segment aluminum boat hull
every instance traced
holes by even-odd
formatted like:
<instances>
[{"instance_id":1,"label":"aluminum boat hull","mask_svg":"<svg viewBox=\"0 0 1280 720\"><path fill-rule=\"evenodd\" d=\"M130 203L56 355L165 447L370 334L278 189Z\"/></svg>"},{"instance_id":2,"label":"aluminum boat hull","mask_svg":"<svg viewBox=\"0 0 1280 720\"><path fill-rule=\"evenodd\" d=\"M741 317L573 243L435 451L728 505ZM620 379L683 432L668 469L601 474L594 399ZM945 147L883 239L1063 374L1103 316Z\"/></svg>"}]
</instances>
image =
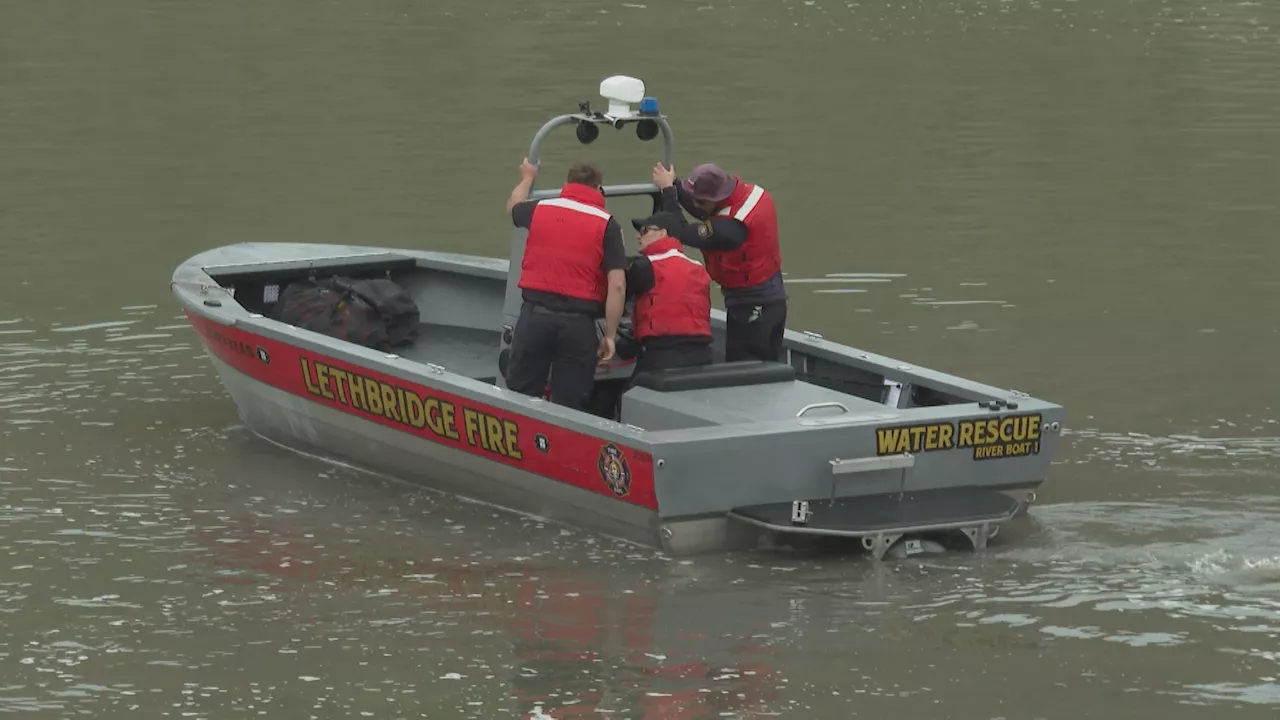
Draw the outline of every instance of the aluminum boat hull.
<instances>
[{"instance_id":1,"label":"aluminum boat hull","mask_svg":"<svg viewBox=\"0 0 1280 720\"><path fill-rule=\"evenodd\" d=\"M880 556L898 540L932 532L961 531L979 548L998 526L1020 512L1046 477L1059 440L1063 409L1058 405L858 350L809 333L787 331L784 367L744 370L740 379L681 377L634 388L622 396L620 422L565 408L503 388L499 357L509 344L512 296L507 260L386 248L278 243L243 243L202 252L176 268L171 288L197 332L244 423L251 431L276 443L466 497L684 555L758 546L764 538L818 536L862 538L865 547ZM386 354L269 319L270 300L290 279L332 273L389 275L411 293L422 312L421 341ZM630 375L631 364L619 362L598 374L599 386L618 385ZM724 314L712 311L716 345L723 352ZM1012 498L1002 506L992 495Z\"/></svg>"}]
</instances>

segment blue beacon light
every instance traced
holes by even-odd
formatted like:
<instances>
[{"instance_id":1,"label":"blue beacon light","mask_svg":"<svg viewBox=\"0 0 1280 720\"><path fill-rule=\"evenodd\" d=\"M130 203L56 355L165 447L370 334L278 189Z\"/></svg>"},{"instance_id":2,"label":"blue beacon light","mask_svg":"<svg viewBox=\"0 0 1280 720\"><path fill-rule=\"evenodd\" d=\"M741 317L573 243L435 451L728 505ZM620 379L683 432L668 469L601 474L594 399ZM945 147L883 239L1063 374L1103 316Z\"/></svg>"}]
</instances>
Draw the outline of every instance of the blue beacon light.
<instances>
[{"instance_id":1,"label":"blue beacon light","mask_svg":"<svg viewBox=\"0 0 1280 720\"><path fill-rule=\"evenodd\" d=\"M646 96L641 101L639 107L639 113L647 115L654 115L658 114L658 101L656 97Z\"/></svg>"}]
</instances>

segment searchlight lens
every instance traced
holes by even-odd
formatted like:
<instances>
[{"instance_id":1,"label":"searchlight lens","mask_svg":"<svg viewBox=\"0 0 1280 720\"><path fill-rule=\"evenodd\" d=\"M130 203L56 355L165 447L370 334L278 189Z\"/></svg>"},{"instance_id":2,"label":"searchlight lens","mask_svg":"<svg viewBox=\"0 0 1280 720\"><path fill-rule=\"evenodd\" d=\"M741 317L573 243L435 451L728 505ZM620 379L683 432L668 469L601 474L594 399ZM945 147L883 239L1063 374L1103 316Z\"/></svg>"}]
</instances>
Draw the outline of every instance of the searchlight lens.
<instances>
[{"instance_id":1,"label":"searchlight lens","mask_svg":"<svg viewBox=\"0 0 1280 720\"><path fill-rule=\"evenodd\" d=\"M647 142L657 137L659 133L659 128L656 122L652 120L642 120L637 125L636 130L636 134L639 140Z\"/></svg>"},{"instance_id":2,"label":"searchlight lens","mask_svg":"<svg viewBox=\"0 0 1280 720\"><path fill-rule=\"evenodd\" d=\"M578 140L585 145L589 144L596 140L599 134L599 128L593 123L584 121L580 121L576 129L576 135Z\"/></svg>"}]
</instances>

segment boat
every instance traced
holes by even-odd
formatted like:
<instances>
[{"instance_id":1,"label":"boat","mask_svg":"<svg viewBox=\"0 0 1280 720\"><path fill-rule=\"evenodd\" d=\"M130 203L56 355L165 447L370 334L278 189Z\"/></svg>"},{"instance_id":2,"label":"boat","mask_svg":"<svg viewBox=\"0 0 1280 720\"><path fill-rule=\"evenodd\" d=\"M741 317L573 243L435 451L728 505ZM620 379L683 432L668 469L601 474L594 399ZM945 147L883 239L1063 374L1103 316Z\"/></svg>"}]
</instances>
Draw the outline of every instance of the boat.
<instances>
[{"instance_id":1,"label":"boat","mask_svg":"<svg viewBox=\"0 0 1280 720\"><path fill-rule=\"evenodd\" d=\"M248 430L277 444L470 499L648 546L674 556L768 547L797 547L835 537L880 559L944 549L982 550L1007 522L1027 512L1047 475L1062 434L1064 407L1017 390L1002 389L855 348L804 330L786 330L782 362L737 362L643 374L617 399L635 364L618 358L597 371L597 395L613 394L617 415L571 409L509 390L502 379L521 302L517 284L526 231L514 228L508 258L357 245L251 242L216 247L189 258L174 270L171 287ZM298 279L333 277L391 279L413 298L420 311L417 340L388 353L270 318L282 289ZM554 129L573 125L580 143L592 143L602 127L633 127L642 142L662 137L664 164L674 161L674 139L670 123L636 77L612 76L600 84L608 111L592 110L589 101L546 122L535 134L527 157L536 164L544 141ZM606 185L606 199L651 197L656 210L660 193L653 183ZM723 359L724 312L712 310L716 353ZM557 188L534 189L533 198L555 197ZM630 314L622 322L620 346L626 337Z\"/></svg>"}]
</instances>

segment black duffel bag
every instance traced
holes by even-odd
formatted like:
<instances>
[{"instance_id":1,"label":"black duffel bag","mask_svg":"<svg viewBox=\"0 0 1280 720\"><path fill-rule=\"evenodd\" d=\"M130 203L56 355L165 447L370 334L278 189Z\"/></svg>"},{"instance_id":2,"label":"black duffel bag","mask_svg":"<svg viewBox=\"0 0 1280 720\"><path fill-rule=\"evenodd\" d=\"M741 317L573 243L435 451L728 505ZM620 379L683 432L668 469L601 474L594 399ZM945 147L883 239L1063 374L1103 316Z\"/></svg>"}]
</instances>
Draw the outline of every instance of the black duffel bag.
<instances>
[{"instance_id":1,"label":"black duffel bag","mask_svg":"<svg viewBox=\"0 0 1280 720\"><path fill-rule=\"evenodd\" d=\"M367 347L383 350L412 344L418 338L419 310L403 287L387 279L356 280L339 276L320 279L312 278L290 284L281 294L272 314L273 319Z\"/></svg>"},{"instance_id":2,"label":"black duffel bag","mask_svg":"<svg viewBox=\"0 0 1280 720\"><path fill-rule=\"evenodd\" d=\"M418 307L409 294L398 284L388 279L381 278L353 280L337 277L331 279L339 286L349 289L378 311L384 321L390 347L400 347L413 344L418 338L420 315Z\"/></svg>"},{"instance_id":3,"label":"black duffel bag","mask_svg":"<svg viewBox=\"0 0 1280 720\"><path fill-rule=\"evenodd\" d=\"M301 328L367 347L384 351L390 348L385 321L375 308L349 289L334 286L332 282L309 279L290 284L281 293L271 315L273 319Z\"/></svg>"}]
</instances>

